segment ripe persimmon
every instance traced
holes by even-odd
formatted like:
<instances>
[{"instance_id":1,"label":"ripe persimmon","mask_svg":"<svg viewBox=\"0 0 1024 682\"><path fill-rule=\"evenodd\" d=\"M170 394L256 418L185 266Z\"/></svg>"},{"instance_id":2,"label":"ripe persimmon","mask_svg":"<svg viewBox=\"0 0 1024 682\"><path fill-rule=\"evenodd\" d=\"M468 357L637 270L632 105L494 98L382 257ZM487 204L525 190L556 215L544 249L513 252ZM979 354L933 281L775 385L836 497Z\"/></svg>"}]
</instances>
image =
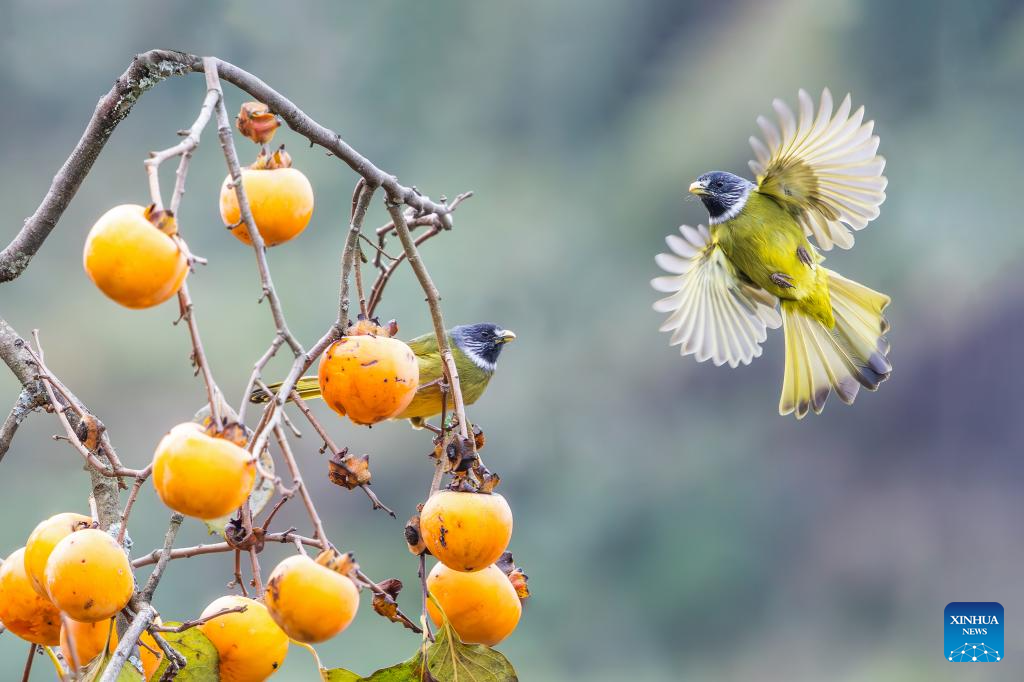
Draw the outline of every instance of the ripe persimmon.
<instances>
[{"instance_id":1,"label":"ripe persimmon","mask_svg":"<svg viewBox=\"0 0 1024 682\"><path fill-rule=\"evenodd\" d=\"M275 673L283 663L287 654L289 641L288 636L273 620L264 604L242 596L226 595L215 600L203 611L201 617L206 618L224 609L245 606L246 611L230 613L214 618L199 626L201 630L212 643L219 653L219 672L221 682L255 682L266 679Z\"/></svg>"},{"instance_id":2,"label":"ripe persimmon","mask_svg":"<svg viewBox=\"0 0 1024 682\"><path fill-rule=\"evenodd\" d=\"M90 528L71 533L58 542L47 561L45 572L46 590L54 605L73 619L84 622L96 622L106 620L117 614L128 602L133 592L134 582L131 565L123 548L107 532Z\"/></svg>"},{"instance_id":3,"label":"ripe persimmon","mask_svg":"<svg viewBox=\"0 0 1024 682\"><path fill-rule=\"evenodd\" d=\"M398 415L410 404L417 390L419 379L419 366L413 351L403 341L383 336L357 335L343 337L330 346L321 358L318 375L322 397L334 411L357 424L371 425Z\"/></svg>"},{"instance_id":4,"label":"ripe persimmon","mask_svg":"<svg viewBox=\"0 0 1024 682\"><path fill-rule=\"evenodd\" d=\"M153 482L159 497L170 508L183 514L205 520L223 517L241 506L252 490L255 481L256 465L250 453L228 439L208 435L198 423L187 422L175 426L158 444L153 461Z\"/></svg>"},{"instance_id":5,"label":"ripe persimmon","mask_svg":"<svg viewBox=\"0 0 1024 682\"><path fill-rule=\"evenodd\" d=\"M160 227L166 229L174 223L165 212L159 217L148 208L137 205L126 204L114 207L101 216L91 229L86 240L83 259L85 269L89 277L105 295L124 306L137 309L151 307L163 302L178 292L188 272L188 257L179 244Z\"/></svg>"},{"instance_id":6,"label":"ripe persimmon","mask_svg":"<svg viewBox=\"0 0 1024 682\"><path fill-rule=\"evenodd\" d=\"M269 577L265 599L267 608L274 620L288 636L301 642L314 643L325 641L345 630L355 617L359 604L359 591L351 579L319 564L307 556L296 555L287 558L280 562Z\"/></svg>"},{"instance_id":7,"label":"ripe persimmon","mask_svg":"<svg viewBox=\"0 0 1024 682\"><path fill-rule=\"evenodd\" d=\"M53 549L60 540L75 531L92 527L92 519L88 516L76 513L59 513L43 521L37 525L30 535L26 544L24 557L25 569L36 592L41 596L48 599L49 597L45 589L45 569L47 561Z\"/></svg>"},{"instance_id":8,"label":"ripe persimmon","mask_svg":"<svg viewBox=\"0 0 1024 682\"><path fill-rule=\"evenodd\" d=\"M76 659L80 669L84 669L86 665L102 652L104 644L109 641L108 651L112 653L115 649L118 641L117 631L110 620L89 623L77 621L69 618L60 628L60 646L65 660L69 666ZM162 653L153 637L145 631L140 638L142 643L146 645L139 648L145 679L150 679L158 668L162 658ZM73 642L75 656L73 660L71 646ZM158 617L155 622L161 623Z\"/></svg>"},{"instance_id":9,"label":"ripe persimmon","mask_svg":"<svg viewBox=\"0 0 1024 682\"><path fill-rule=\"evenodd\" d=\"M516 627L520 618L522 609L520 600L507 576L493 564L482 570L470 573L453 570L439 562L431 571L427 580L427 588L440 604L451 625L463 642L494 646L506 638ZM428 612L436 625L442 625L442 615L431 599L427 603Z\"/></svg>"},{"instance_id":10,"label":"ripe persimmon","mask_svg":"<svg viewBox=\"0 0 1024 682\"><path fill-rule=\"evenodd\" d=\"M282 148L270 156L261 154L252 166L242 170L242 184L256 225L267 246L274 246L291 240L303 231L309 223L314 207L313 191L309 181L301 171L291 167L291 158ZM234 236L248 246L251 242L246 225L242 222L236 193L229 175L222 184L220 195L220 212L225 225L234 227L230 230Z\"/></svg>"},{"instance_id":11,"label":"ripe persimmon","mask_svg":"<svg viewBox=\"0 0 1024 682\"><path fill-rule=\"evenodd\" d=\"M501 494L446 491L436 492L427 500L420 514L420 531L423 541L431 553L447 566L457 571L470 572L484 569L497 561L507 547L512 534L513 518L508 504Z\"/></svg>"},{"instance_id":12,"label":"ripe persimmon","mask_svg":"<svg viewBox=\"0 0 1024 682\"><path fill-rule=\"evenodd\" d=\"M37 593L25 569L24 558L25 548L20 548L7 557L0 569L0 622L13 634L27 641L42 645L54 645L58 643L61 621L59 612L50 601Z\"/></svg>"}]
</instances>

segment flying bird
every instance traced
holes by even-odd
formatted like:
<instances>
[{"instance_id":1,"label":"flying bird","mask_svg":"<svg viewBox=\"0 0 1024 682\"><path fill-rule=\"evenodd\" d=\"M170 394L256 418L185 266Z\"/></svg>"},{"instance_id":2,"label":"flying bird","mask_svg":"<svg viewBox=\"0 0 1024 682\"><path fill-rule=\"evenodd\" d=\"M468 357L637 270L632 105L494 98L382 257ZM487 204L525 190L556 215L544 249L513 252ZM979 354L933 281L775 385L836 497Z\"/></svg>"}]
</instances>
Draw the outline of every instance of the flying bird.
<instances>
[{"instance_id":1,"label":"flying bird","mask_svg":"<svg viewBox=\"0 0 1024 682\"><path fill-rule=\"evenodd\" d=\"M660 331L671 333L670 345L681 345L681 354L735 367L760 357L768 329L785 329L785 367L779 412L802 418L811 410L820 414L831 391L849 405L862 387L873 391L890 376L888 325L883 313L891 298L824 267L821 251L854 246L853 234L878 216L887 182L882 174L886 160L876 154L880 139L873 134L873 121L863 122L864 107L851 114L851 100L848 94L833 113L832 94L825 88L816 114L811 97L801 89L797 116L778 98L773 103L780 127L763 117L756 119L765 139L750 138L756 159L749 163L756 182L720 170L700 175L688 190L700 198L709 215L709 227L684 225L665 239L672 253L658 255L655 262L670 274L652 280L653 288L669 295L653 304L656 311L669 314Z\"/></svg>"},{"instance_id":2,"label":"flying bird","mask_svg":"<svg viewBox=\"0 0 1024 682\"><path fill-rule=\"evenodd\" d=\"M467 405L475 403L484 393L495 371L498 359L505 345L517 339L514 332L489 323L454 326L446 332L458 373L463 399ZM423 421L442 412L442 398L438 381L443 373L436 335L432 332L415 338L407 342L417 358L419 369L419 387L412 401L405 410L393 419L409 419L415 427L422 425ZM296 384L296 390L303 399L320 398L321 394L318 376L301 377ZM255 389L249 398L253 402L265 402L270 399L262 389ZM282 386L280 382L268 386L275 392ZM449 411L453 405L449 397Z\"/></svg>"}]
</instances>

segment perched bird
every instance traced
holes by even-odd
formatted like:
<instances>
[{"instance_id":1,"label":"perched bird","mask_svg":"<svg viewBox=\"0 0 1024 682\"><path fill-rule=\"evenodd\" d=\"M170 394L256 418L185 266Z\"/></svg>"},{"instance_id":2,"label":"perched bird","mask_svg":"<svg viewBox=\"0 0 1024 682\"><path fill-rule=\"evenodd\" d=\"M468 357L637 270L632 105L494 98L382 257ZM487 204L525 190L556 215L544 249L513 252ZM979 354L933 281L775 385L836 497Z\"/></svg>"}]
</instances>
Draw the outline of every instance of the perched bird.
<instances>
[{"instance_id":1,"label":"perched bird","mask_svg":"<svg viewBox=\"0 0 1024 682\"><path fill-rule=\"evenodd\" d=\"M484 393L495 370L497 361L505 345L516 339L515 333L490 323L454 326L447 333L458 373L463 399L467 405L475 403ZM394 419L408 419L417 427L426 419L442 412L441 393L437 380L442 377L442 362L435 333L431 332L415 338L407 343L417 358L419 369L419 388L411 403ZM304 376L297 381L296 390L302 399L321 398L318 376ZM250 397L252 402L265 402L269 399L262 390L256 389ZM280 382L269 386L273 392L281 386ZM448 410L453 409L450 396Z\"/></svg>"},{"instance_id":2,"label":"perched bird","mask_svg":"<svg viewBox=\"0 0 1024 682\"><path fill-rule=\"evenodd\" d=\"M820 266L824 259L818 250L853 247L852 230L862 229L877 216L885 195L884 159L876 154L880 139L872 134L873 122L863 123L863 106L852 114L849 94L834 113L831 93L825 88L816 115L810 95L800 90L798 117L778 98L773 103L782 131L762 116L756 120L766 139L749 138L757 159L749 163L757 182L719 171L703 174L688 187L708 210L710 228L681 226L681 235L665 238L673 254L659 254L657 263L671 274L652 280L654 289L670 294L654 304L655 310L669 314L660 331L672 332L671 345L681 345L681 354L736 367L760 356L767 328L785 327L785 369L779 412L802 418L810 409L819 414L832 390L846 403L852 403L861 387L874 391L891 373L884 311L891 298Z\"/></svg>"}]
</instances>

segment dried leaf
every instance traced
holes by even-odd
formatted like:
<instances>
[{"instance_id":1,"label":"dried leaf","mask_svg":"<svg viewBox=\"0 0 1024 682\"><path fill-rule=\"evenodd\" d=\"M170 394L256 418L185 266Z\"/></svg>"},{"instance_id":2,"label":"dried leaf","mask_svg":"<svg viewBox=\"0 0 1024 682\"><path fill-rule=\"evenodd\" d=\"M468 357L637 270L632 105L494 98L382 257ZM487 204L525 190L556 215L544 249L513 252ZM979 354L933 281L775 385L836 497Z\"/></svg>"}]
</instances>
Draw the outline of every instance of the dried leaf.
<instances>
[{"instance_id":1,"label":"dried leaf","mask_svg":"<svg viewBox=\"0 0 1024 682\"><path fill-rule=\"evenodd\" d=\"M218 679L219 654L213 644L202 632L200 628L194 627L179 633L167 632L162 634L168 643L186 659L186 666L180 670L175 678L176 682L195 682ZM151 679L159 681L169 665L166 656ZM180 623L167 623L168 626L176 626Z\"/></svg>"},{"instance_id":2,"label":"dried leaf","mask_svg":"<svg viewBox=\"0 0 1024 682\"><path fill-rule=\"evenodd\" d=\"M358 456L351 454L346 449L333 455L329 460L328 478L332 483L351 490L361 485L369 485L373 479L369 468L369 455Z\"/></svg>"}]
</instances>

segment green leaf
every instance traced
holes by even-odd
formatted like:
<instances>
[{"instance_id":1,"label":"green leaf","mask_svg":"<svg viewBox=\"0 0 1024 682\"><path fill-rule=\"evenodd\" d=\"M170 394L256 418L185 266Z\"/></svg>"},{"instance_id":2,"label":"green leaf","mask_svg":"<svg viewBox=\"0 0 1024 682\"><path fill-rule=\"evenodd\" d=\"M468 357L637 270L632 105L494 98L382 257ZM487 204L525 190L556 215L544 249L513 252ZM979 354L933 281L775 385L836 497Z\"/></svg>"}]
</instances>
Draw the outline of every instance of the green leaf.
<instances>
[{"instance_id":1,"label":"green leaf","mask_svg":"<svg viewBox=\"0 0 1024 682\"><path fill-rule=\"evenodd\" d=\"M421 682L420 654L418 653L407 661L374 672L368 677L362 677L348 670L339 668L330 670L322 670L321 672L324 682Z\"/></svg>"},{"instance_id":2,"label":"green leaf","mask_svg":"<svg viewBox=\"0 0 1024 682\"><path fill-rule=\"evenodd\" d=\"M186 667L181 670L175 678L176 682L193 682L218 679L219 654L213 644L201 631L197 626L180 633L167 632L162 634L168 643L186 659ZM169 666L169 662L165 656L152 679L159 680ZM180 623L166 623L169 628Z\"/></svg>"},{"instance_id":3,"label":"green leaf","mask_svg":"<svg viewBox=\"0 0 1024 682\"><path fill-rule=\"evenodd\" d=\"M105 655L98 657L82 671L81 682L95 682L101 678L104 671L113 656L108 651ZM141 672L134 667L133 663L130 660L125 663L117 677L117 682L144 682L144 678Z\"/></svg>"},{"instance_id":4,"label":"green leaf","mask_svg":"<svg viewBox=\"0 0 1024 682\"><path fill-rule=\"evenodd\" d=\"M274 492L274 481L258 473L252 492L249 499L249 504L253 517L258 516L271 500ZM223 536L228 522L233 515L229 515L219 518L205 521L209 534ZM260 466L270 474L274 474L274 463L268 448L264 449L260 457Z\"/></svg>"},{"instance_id":5,"label":"green leaf","mask_svg":"<svg viewBox=\"0 0 1024 682\"><path fill-rule=\"evenodd\" d=\"M517 682L518 678L514 668L505 656L493 649L482 645L464 644L446 619L437 634L434 644L429 647L426 654L427 669L431 677L438 682Z\"/></svg>"}]
</instances>

